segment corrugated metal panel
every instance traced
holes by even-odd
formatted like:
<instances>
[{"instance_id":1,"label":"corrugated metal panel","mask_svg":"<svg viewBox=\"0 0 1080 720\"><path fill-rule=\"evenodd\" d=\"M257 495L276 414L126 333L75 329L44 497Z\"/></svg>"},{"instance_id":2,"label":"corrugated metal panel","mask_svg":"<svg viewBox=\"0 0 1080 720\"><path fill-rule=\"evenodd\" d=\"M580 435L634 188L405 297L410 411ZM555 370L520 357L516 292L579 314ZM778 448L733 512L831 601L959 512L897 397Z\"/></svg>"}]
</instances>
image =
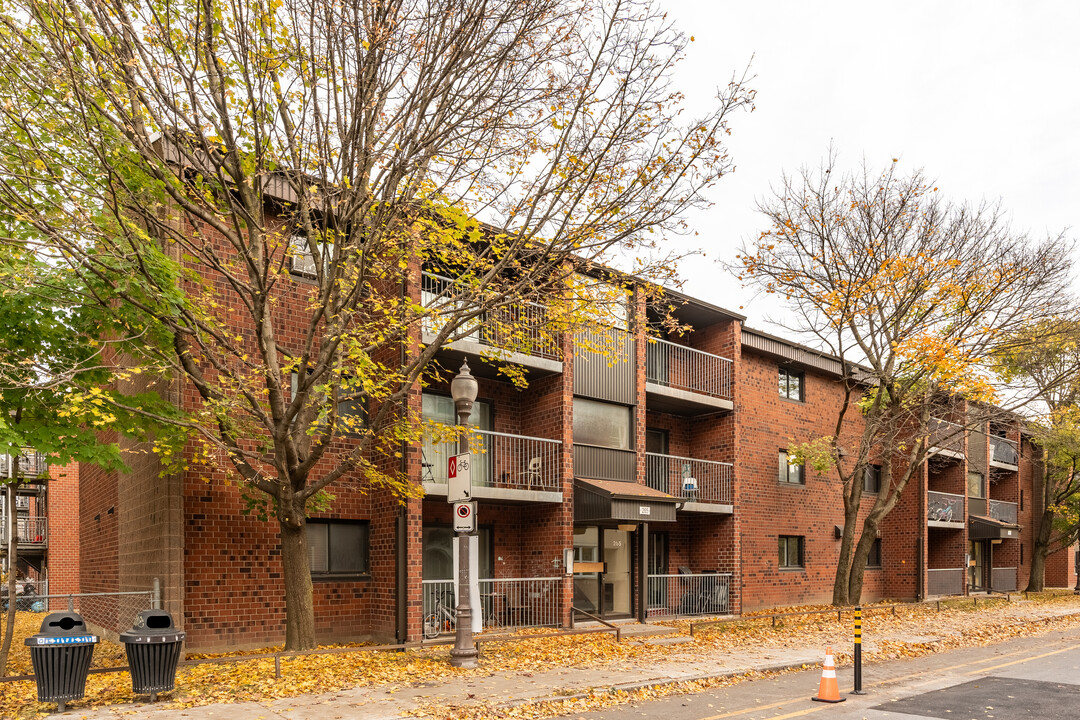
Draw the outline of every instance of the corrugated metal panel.
<instances>
[{"instance_id":1,"label":"corrugated metal panel","mask_svg":"<svg viewBox=\"0 0 1080 720\"><path fill-rule=\"evenodd\" d=\"M606 480L629 481L636 481L637 475L637 457L636 452L632 451L576 444L573 449L574 455L574 470L575 476Z\"/></svg>"},{"instance_id":2,"label":"corrugated metal panel","mask_svg":"<svg viewBox=\"0 0 1080 720\"><path fill-rule=\"evenodd\" d=\"M978 430L973 430L968 433L968 440L967 457L970 470L981 473L986 477L988 476L987 447L988 439L986 433Z\"/></svg>"},{"instance_id":3,"label":"corrugated metal panel","mask_svg":"<svg viewBox=\"0 0 1080 720\"><path fill-rule=\"evenodd\" d=\"M744 347L772 355L785 361L812 368L838 376L842 375L842 366L838 358L823 352L753 330L743 328L741 335L741 342Z\"/></svg>"},{"instance_id":4,"label":"corrugated metal panel","mask_svg":"<svg viewBox=\"0 0 1080 720\"><path fill-rule=\"evenodd\" d=\"M976 498L968 497L968 512L969 516L987 516L987 500L980 498Z\"/></svg>"},{"instance_id":5,"label":"corrugated metal panel","mask_svg":"<svg viewBox=\"0 0 1080 720\"><path fill-rule=\"evenodd\" d=\"M611 328L604 331L590 331L582 333L575 339L574 370L574 394L585 397L628 405L636 405L636 374L635 370L636 342L631 334L623 330ZM585 348L608 348L607 353L595 352Z\"/></svg>"},{"instance_id":6,"label":"corrugated metal panel","mask_svg":"<svg viewBox=\"0 0 1080 720\"><path fill-rule=\"evenodd\" d=\"M610 498L590 491L575 485L574 500L574 517L576 522L610 520Z\"/></svg>"},{"instance_id":7,"label":"corrugated metal panel","mask_svg":"<svg viewBox=\"0 0 1080 720\"><path fill-rule=\"evenodd\" d=\"M611 502L611 519L618 520L652 522L674 522L676 518L675 504L671 503L646 500L636 500L613 498Z\"/></svg>"}]
</instances>

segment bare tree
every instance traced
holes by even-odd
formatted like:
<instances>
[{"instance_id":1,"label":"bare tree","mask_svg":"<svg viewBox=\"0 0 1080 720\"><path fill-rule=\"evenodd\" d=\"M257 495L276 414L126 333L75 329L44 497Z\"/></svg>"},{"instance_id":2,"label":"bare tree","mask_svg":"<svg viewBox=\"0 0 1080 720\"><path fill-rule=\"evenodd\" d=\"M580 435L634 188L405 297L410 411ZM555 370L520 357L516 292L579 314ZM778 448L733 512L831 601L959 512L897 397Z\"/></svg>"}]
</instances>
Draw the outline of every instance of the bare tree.
<instances>
[{"instance_id":1,"label":"bare tree","mask_svg":"<svg viewBox=\"0 0 1080 720\"><path fill-rule=\"evenodd\" d=\"M1041 454L1041 484L1034 508L1038 518L1033 539L1028 591L1042 591L1045 586L1045 561L1049 553L1075 543L1080 532L1080 432L1080 323L1074 318L1063 317L1030 324L1012 335L995 355L995 368L1000 376L1012 384L1018 392L1035 400L1026 427Z\"/></svg>"},{"instance_id":2,"label":"bare tree","mask_svg":"<svg viewBox=\"0 0 1080 720\"><path fill-rule=\"evenodd\" d=\"M996 401L1005 402L996 392L1000 383L990 369L991 354L1020 326L1054 314L1069 295L1069 249L1061 237L1039 241L1012 231L997 206L963 207L944 200L919 172L901 176L894 162L880 174L868 170L845 175L838 172L832 154L818 171L805 170L797 177L785 176L773 196L759 204L771 227L743 251L739 258L742 276L765 291L784 295L796 319L789 329L809 336L841 360L844 394L831 436L806 439L792 454L822 471L835 471L842 485L845 522L833 590L833 604L843 605L860 600L864 567L883 518L893 509L910 480L928 457L930 431L940 434L937 444L987 421ZM864 473L873 463L881 463L881 490L859 527ZM941 430L937 418L961 423L953 432Z\"/></svg>"},{"instance_id":3,"label":"bare tree","mask_svg":"<svg viewBox=\"0 0 1080 720\"><path fill-rule=\"evenodd\" d=\"M245 486L268 501L280 527L286 591L287 648L310 648L316 642L304 518L317 494L343 478L412 492L389 459L418 431L401 404L443 343L474 331L478 322L506 324L498 350L521 349L589 320L576 301L597 296L576 272L634 257L636 272L649 277L671 269L661 238L681 229L681 217L732 166L722 142L732 112L753 102L741 79L720 91L713 111L685 119L670 78L686 41L651 3L626 0L348 0L337 4L311 0L200 0L184 3L65 0L10 0L2 20L0 198L60 252L89 288L107 287L94 301L119 313L132 309L129 333L164 331L171 339L171 352L147 358L192 385L201 403L183 423L209 450L223 453ZM548 306L548 320L523 332L514 309L538 299ZM420 300L414 292L421 266L451 279ZM312 282L300 286L288 278L298 263ZM338 411L352 402L364 405L363 417ZM416 342L423 323L435 337L425 346Z\"/></svg>"}]
</instances>

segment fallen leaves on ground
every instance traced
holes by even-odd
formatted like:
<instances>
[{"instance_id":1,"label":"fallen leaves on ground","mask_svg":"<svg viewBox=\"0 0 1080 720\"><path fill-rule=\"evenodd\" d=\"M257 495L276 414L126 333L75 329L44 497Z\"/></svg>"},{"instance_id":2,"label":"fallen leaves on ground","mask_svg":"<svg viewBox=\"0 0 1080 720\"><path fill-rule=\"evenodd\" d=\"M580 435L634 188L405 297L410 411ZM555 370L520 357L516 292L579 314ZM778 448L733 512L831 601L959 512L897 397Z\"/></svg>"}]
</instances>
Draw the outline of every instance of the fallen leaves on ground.
<instances>
[{"instance_id":1,"label":"fallen leaves on ground","mask_svg":"<svg viewBox=\"0 0 1080 720\"><path fill-rule=\"evenodd\" d=\"M275 679L273 659L241 660L245 656L275 651L271 648L218 655L238 658L237 662L182 667L178 673L176 691L158 700L175 708L220 703L269 700L376 685L391 691L453 677L481 677L499 673L522 675L563 667L591 668L631 663L695 660L753 649L822 647L850 647L852 614L846 611L839 622L834 610L825 614L794 614L773 621L750 613L738 620L696 628L692 642L674 646L650 645L631 638L617 644L610 633L529 638L482 645L481 666L469 671L449 666L447 646L397 652L358 652L281 658L281 680ZM886 609L873 605L864 606L864 660L868 662L929 654L955 648L989 644L1016 637L1080 625L1080 597L1046 593L1023 602L979 602L976 608L971 600L943 603L940 611L932 604ZM431 702L409 712L415 717L484 720L506 717L533 720L732 684L762 673L655 686L629 692L599 687L564 699L547 699L511 707L482 701L452 706ZM73 708L134 702L129 677L126 672L89 676L85 700L68 703ZM37 703L33 682L0 683L0 717L34 718L56 707L51 703ZM95 653L95 666L124 664L122 645L101 643L102 658ZM22 623L40 623L41 615L19 613L16 638L36 633L36 625L24 633ZM29 656L23 648L13 654L13 672L21 673L29 670ZM668 622L679 634L689 635L690 620ZM1074 607L1077 616L1032 622ZM800 606L783 612L804 613L830 609L826 606ZM838 664L850 663L849 651L836 652ZM518 635L538 634L534 628Z\"/></svg>"}]
</instances>

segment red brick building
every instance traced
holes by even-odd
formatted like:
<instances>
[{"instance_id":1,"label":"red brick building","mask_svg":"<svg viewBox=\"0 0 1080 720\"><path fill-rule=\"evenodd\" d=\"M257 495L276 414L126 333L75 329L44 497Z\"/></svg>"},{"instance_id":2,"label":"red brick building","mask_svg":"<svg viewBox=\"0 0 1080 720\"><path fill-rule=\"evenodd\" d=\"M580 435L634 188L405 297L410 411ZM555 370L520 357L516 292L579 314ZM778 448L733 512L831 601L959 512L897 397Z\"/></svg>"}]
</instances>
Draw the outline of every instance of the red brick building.
<instances>
[{"instance_id":1,"label":"red brick building","mask_svg":"<svg viewBox=\"0 0 1080 720\"><path fill-rule=\"evenodd\" d=\"M744 327L742 316L675 293L677 319L694 330L680 337L657 337L657 313L638 292L630 302L624 323L607 333L613 353L599 355L569 336L510 359L527 371L528 386L519 389L483 360L486 329L440 350L439 362L455 371L466 358L480 386L471 419L482 453L473 453L472 478L478 509L477 561L480 580L480 612L486 624L567 626L574 616L657 618L676 615L733 613L771 606L829 601L843 516L838 480L786 462L789 444L832 433L840 397L838 361L809 348ZM206 650L278 644L284 635L283 583L277 525L242 513L245 501L220 467L163 476L153 453L130 454L130 473L107 473L84 467L79 477L80 588L85 592L148 589L154 577L162 579L164 606L177 616L192 649ZM1032 531L1032 447L1015 426L985 423L974 432L942 433L929 460L884 523L864 581L864 599L911 599L984 590L1014 590L1026 583ZM401 502L384 490L366 488L354 477L335 485L332 509L311 518L309 528L317 628L322 642L351 639L414 640L449 628L440 606L453 606L453 550L446 464L457 448L434 440L403 449L402 467L427 495ZM410 409L430 420L453 425L455 418L447 384L433 383L410 394ZM284 343L302 327L306 281L299 275L282 294L279 330ZM417 272L407 291L420 301L447 278ZM196 393L183 385L169 392L185 409L197 406ZM573 574L566 574L567 552L574 558Z\"/></svg>"}]
</instances>

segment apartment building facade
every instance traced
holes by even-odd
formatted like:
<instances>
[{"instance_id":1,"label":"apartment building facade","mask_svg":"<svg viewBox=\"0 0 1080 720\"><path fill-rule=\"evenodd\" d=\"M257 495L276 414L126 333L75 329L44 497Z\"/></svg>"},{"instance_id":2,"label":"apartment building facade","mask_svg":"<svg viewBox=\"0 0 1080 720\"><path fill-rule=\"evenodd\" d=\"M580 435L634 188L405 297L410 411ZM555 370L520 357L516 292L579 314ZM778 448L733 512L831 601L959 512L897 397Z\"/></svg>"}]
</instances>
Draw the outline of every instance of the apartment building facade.
<instances>
[{"instance_id":1,"label":"apartment building facade","mask_svg":"<svg viewBox=\"0 0 1080 720\"><path fill-rule=\"evenodd\" d=\"M481 617L488 626L567 626L575 620L730 614L765 607L830 601L843 517L839 480L788 462L789 445L832 433L842 396L838 361L815 350L745 327L743 316L673 292L663 302L691 332L663 334L658 310L641 291L629 293L623 320L588 337L566 334L504 359L524 371L527 387L511 384L487 358L493 339L487 326L440 349L437 360L450 377L466 360L480 387L472 413L474 497L478 500L477 558ZM162 580L164 605L186 629L190 649L206 650L271 645L284 638L283 572L276 523L244 512L248 502L220 465L167 475L151 452L129 454L129 473L80 469L80 587L85 593L147 589L154 578ZM432 438L402 449L401 468L425 495L404 500L349 475L334 486L332 507L311 517L308 526L317 629L321 640L414 640L452 630L454 545L447 491L448 462L457 445ZM1016 426L987 425L943 439L883 526L866 572L863 600L904 599L987 590L1015 590L1025 581L1031 546L1033 449ZM456 420L446 379L416 385L407 402L415 416L451 426ZM306 282L301 257L291 285L282 291L278 323L285 343L303 327ZM423 304L452 279L418 266L404 292ZM179 382L167 392L186 410L199 405L194 390ZM526 325L544 322L544 307L523 309ZM419 327L411 340L420 345L433 339ZM858 433L860 419L855 413L844 432Z\"/></svg>"}]
</instances>

